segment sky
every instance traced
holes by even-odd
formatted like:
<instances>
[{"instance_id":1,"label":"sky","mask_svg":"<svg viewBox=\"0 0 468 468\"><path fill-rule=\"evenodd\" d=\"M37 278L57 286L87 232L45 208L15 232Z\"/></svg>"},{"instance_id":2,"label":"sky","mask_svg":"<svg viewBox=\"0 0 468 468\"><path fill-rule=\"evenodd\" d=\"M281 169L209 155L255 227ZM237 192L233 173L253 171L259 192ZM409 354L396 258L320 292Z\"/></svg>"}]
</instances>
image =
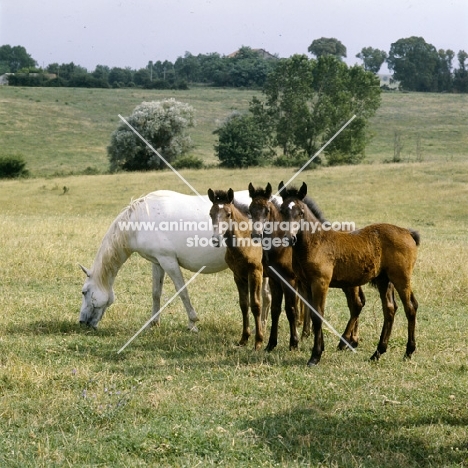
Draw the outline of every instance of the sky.
<instances>
[{"instance_id":1,"label":"sky","mask_svg":"<svg viewBox=\"0 0 468 468\"><path fill-rule=\"evenodd\" d=\"M354 56L364 47L370 46L388 52L392 43L402 38L421 36L438 49L468 50L468 0L188 0L0 0L0 45L22 45L42 68L51 63L74 63L93 71L96 65L138 68L146 67L149 61L166 60L174 61L188 51L194 55L216 52L222 55L228 55L243 46L262 48L282 58L298 53L308 54L307 49L315 38L332 37L339 39L347 48L346 62L351 65L362 62Z\"/></svg>"}]
</instances>

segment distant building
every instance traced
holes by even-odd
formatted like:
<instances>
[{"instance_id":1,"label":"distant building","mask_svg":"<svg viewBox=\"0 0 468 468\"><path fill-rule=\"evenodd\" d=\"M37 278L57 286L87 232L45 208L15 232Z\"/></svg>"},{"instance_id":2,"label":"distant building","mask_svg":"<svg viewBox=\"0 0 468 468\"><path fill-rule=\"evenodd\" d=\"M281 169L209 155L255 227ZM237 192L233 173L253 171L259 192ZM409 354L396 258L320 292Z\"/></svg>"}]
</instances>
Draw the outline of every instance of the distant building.
<instances>
[{"instance_id":1,"label":"distant building","mask_svg":"<svg viewBox=\"0 0 468 468\"><path fill-rule=\"evenodd\" d=\"M264 49L258 48L254 49L251 49L252 51L257 53L260 57L267 60L271 60L272 59L276 60L279 58L278 57L270 53ZM239 52L239 50L236 51L228 55L227 57L232 58L236 57Z\"/></svg>"},{"instance_id":2,"label":"distant building","mask_svg":"<svg viewBox=\"0 0 468 468\"><path fill-rule=\"evenodd\" d=\"M13 75L13 73L7 73L0 75L0 86L4 85L8 85L8 76Z\"/></svg>"}]
</instances>

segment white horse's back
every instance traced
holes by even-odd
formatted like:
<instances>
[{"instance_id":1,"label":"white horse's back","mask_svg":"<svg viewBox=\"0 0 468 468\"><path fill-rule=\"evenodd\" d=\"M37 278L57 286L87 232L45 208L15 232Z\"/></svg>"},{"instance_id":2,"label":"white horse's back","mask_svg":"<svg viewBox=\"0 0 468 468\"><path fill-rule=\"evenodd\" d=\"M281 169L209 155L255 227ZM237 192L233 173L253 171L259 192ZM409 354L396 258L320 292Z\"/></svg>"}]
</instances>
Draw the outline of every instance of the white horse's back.
<instances>
[{"instance_id":1,"label":"white horse's back","mask_svg":"<svg viewBox=\"0 0 468 468\"><path fill-rule=\"evenodd\" d=\"M183 194L167 190L162 190L153 192L138 200L129 208L130 212L125 225L121 220L121 226L127 229L127 239L131 249L150 261L163 265L170 258L176 259L179 265L185 269L195 272L204 266L203 273L214 273L228 268L224 260L225 252L225 247L214 247L211 241L213 230L209 214L211 205L207 196L203 197ZM236 192L236 200L242 203L248 204L250 200L248 191Z\"/></svg>"}]
</instances>

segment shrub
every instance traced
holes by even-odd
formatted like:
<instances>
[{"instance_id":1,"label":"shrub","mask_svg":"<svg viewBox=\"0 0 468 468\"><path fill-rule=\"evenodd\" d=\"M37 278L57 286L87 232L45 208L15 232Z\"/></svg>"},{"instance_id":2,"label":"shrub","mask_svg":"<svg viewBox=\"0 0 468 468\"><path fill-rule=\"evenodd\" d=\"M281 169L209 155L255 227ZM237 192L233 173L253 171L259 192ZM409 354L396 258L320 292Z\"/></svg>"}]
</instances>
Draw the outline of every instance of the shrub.
<instances>
[{"instance_id":1,"label":"shrub","mask_svg":"<svg viewBox=\"0 0 468 468\"><path fill-rule=\"evenodd\" d=\"M192 106L177 101L173 98L161 101L144 102L135 108L131 116L126 119L131 126L159 153L171 164L178 157L187 153L193 146L191 138L187 133L187 129L194 126L194 110ZM162 169L166 167L164 163L145 142L130 129L125 122L121 122L118 127L111 135L111 142L108 148L108 155L110 162L110 171L114 172L118 170L135 171Z\"/></svg>"},{"instance_id":2,"label":"shrub","mask_svg":"<svg viewBox=\"0 0 468 468\"><path fill-rule=\"evenodd\" d=\"M173 167L177 169L201 169L205 166L203 160L192 155L187 155L189 156L183 156L176 159L172 164Z\"/></svg>"},{"instance_id":3,"label":"shrub","mask_svg":"<svg viewBox=\"0 0 468 468\"><path fill-rule=\"evenodd\" d=\"M241 168L252 166L257 166L265 164L268 156L265 151L266 143L266 138L265 133L252 115L246 114L233 113L221 127L214 132L218 135L218 143L215 147L215 151L222 167Z\"/></svg>"},{"instance_id":4,"label":"shrub","mask_svg":"<svg viewBox=\"0 0 468 468\"><path fill-rule=\"evenodd\" d=\"M298 156L294 158L283 155L278 157L274 160L273 164L278 167L288 167L301 168L308 162L310 158L305 155L301 156ZM313 161L304 169L308 170L317 168L321 163L321 158L318 156L313 159Z\"/></svg>"},{"instance_id":5,"label":"shrub","mask_svg":"<svg viewBox=\"0 0 468 468\"><path fill-rule=\"evenodd\" d=\"M28 176L29 172L25 167L26 163L21 156L11 156L7 157L0 157L0 178L11 178L24 177Z\"/></svg>"}]
</instances>

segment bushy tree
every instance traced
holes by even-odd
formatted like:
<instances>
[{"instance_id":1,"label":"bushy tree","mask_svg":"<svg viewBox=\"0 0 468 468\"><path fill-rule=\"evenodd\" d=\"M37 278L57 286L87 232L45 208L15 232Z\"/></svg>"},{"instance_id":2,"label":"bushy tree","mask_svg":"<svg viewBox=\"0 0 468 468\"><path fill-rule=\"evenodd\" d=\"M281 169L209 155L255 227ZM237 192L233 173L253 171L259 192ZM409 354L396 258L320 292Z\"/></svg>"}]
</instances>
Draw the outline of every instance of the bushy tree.
<instances>
[{"instance_id":1,"label":"bushy tree","mask_svg":"<svg viewBox=\"0 0 468 468\"><path fill-rule=\"evenodd\" d=\"M393 78L401 83L402 88L411 91L437 91L438 85L438 78L439 56L437 49L431 44L427 43L422 37L411 36L413 37L400 39L391 45L387 61L389 69L394 72Z\"/></svg>"},{"instance_id":2,"label":"bushy tree","mask_svg":"<svg viewBox=\"0 0 468 468\"><path fill-rule=\"evenodd\" d=\"M131 116L126 119L133 128L141 135L168 161L172 161L180 155L186 154L193 145L190 137L187 133L187 129L195 125L193 106L176 101L172 98L161 101L144 102L135 108ZM111 144L107 147L111 173L118 170L139 171L162 169L166 167L163 161L122 121L111 136Z\"/></svg>"},{"instance_id":3,"label":"bushy tree","mask_svg":"<svg viewBox=\"0 0 468 468\"><path fill-rule=\"evenodd\" d=\"M308 48L308 52L315 56L319 58L323 56L329 55L333 56L339 60L347 56L347 50L345 46L338 39L334 38L327 38L324 37L314 40Z\"/></svg>"},{"instance_id":4,"label":"bushy tree","mask_svg":"<svg viewBox=\"0 0 468 468\"><path fill-rule=\"evenodd\" d=\"M384 63L388 56L386 52L382 50L377 49L370 47L365 47L355 56L362 60L366 71L370 71L376 74L378 73L383 63Z\"/></svg>"},{"instance_id":5,"label":"bushy tree","mask_svg":"<svg viewBox=\"0 0 468 468\"><path fill-rule=\"evenodd\" d=\"M35 67L37 63L26 50L23 46L18 46L2 45L0 48L0 69L2 73L7 72L15 73L22 68L26 68Z\"/></svg>"},{"instance_id":6,"label":"bushy tree","mask_svg":"<svg viewBox=\"0 0 468 468\"><path fill-rule=\"evenodd\" d=\"M355 113L356 117L342 133L327 146L325 153L329 164L352 164L360 162L364 157L364 150L368 139L367 122L380 105L380 92L379 81L373 73L367 72L360 66L349 67L344 63L332 56L323 56L316 60L310 60L304 55L295 55L289 59L283 60L269 76L264 91L265 100L254 98L251 103L251 111L271 135L270 146L281 148L283 155L292 159L311 158Z\"/></svg>"},{"instance_id":7,"label":"bushy tree","mask_svg":"<svg viewBox=\"0 0 468 468\"><path fill-rule=\"evenodd\" d=\"M236 112L229 117L220 128L215 131L218 136L218 142L215 146L215 152L220 161L220 166L234 168L245 168L245 167L262 165L265 161L267 157L264 150L266 141L266 136L258 122L252 114L241 114Z\"/></svg>"}]
</instances>

